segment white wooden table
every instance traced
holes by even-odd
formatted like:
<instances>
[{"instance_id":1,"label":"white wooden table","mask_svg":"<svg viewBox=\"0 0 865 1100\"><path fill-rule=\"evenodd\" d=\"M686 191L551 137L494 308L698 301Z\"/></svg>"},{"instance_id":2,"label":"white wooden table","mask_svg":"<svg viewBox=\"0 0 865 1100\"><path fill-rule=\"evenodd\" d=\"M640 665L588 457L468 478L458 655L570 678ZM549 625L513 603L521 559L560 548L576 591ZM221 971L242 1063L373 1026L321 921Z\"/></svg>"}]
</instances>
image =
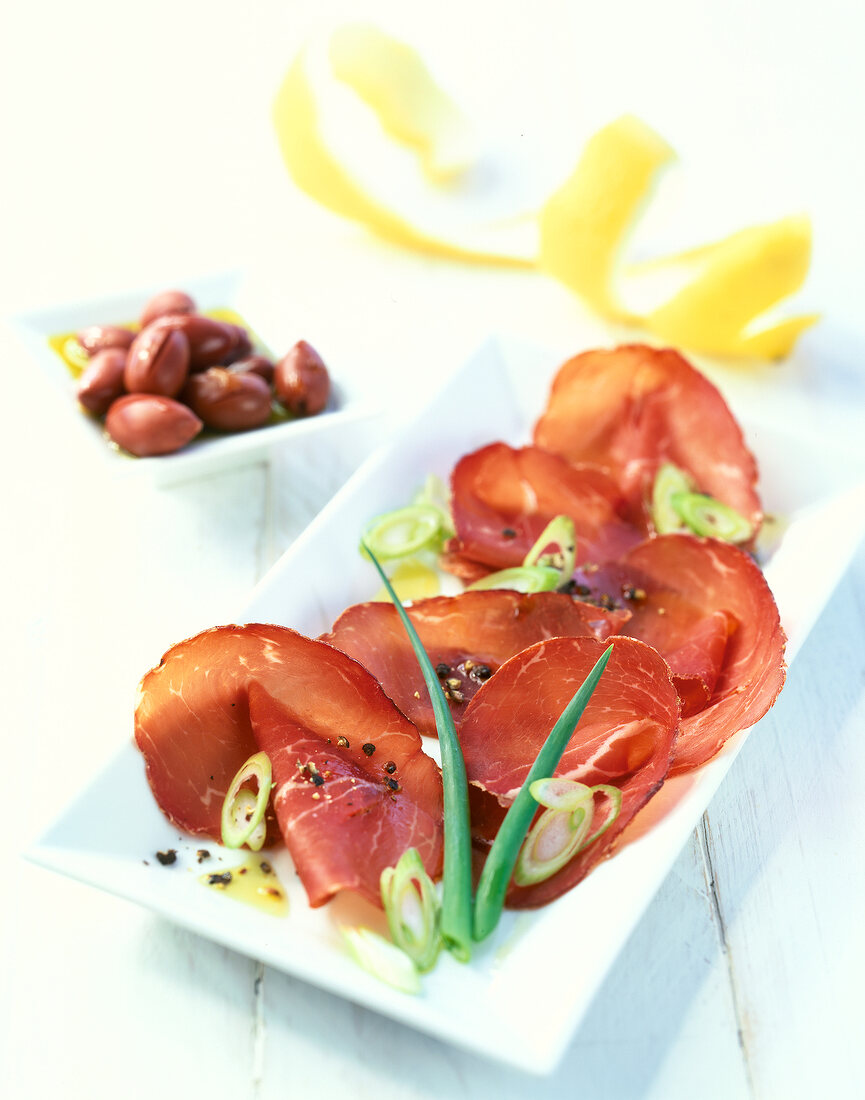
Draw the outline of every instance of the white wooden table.
<instances>
[{"instance_id":1,"label":"white wooden table","mask_svg":"<svg viewBox=\"0 0 865 1100\"><path fill-rule=\"evenodd\" d=\"M758 1098L861 1095L862 987L865 980L865 818L865 549L861 549L794 665L782 698L746 746L605 983L556 1075L537 1080L450 1048L177 928L135 907L26 864L18 855L130 734L135 683L171 642L236 615L252 587L368 452L380 429L358 429L329 457L291 446L261 462L164 489L120 481L78 455L76 418L35 379L16 343L2 331L4 522L3 736L7 849L0 889L0 1095L17 1100L53 1095L98 1099L164 1096L424 1098ZM267 116L272 89L311 15L311 6L261 3L241 19L234 4L154 2L129 22L98 0L67 7L55 0L5 14L0 36L5 171L0 302L2 313L242 263L264 293L285 302L286 331L313 341L340 370L359 371L399 419L488 332L504 329L566 353L594 329L563 290L535 276L464 269L398 253L327 217L293 195L278 163ZM790 363L755 375L713 371L738 407L770 401L792 422L860 445L865 413L865 333L860 323L865 162L851 145L865 86L855 51L863 21L853 3L811 5L792 25L781 3L735 18L672 3L617 6L588 25L564 4L540 4L532 26L515 27L519 6L464 12L450 5L414 29L464 58L471 32L487 20L495 75L520 62L527 95L544 95L568 50L580 58L599 121L630 105L692 156L694 184L734 222L755 196L755 217L786 213L793 197L814 214L817 244L810 296L828 315ZM708 126L722 133L728 156L712 176ZM467 33L448 37L447 21L461 18Z\"/></svg>"}]
</instances>

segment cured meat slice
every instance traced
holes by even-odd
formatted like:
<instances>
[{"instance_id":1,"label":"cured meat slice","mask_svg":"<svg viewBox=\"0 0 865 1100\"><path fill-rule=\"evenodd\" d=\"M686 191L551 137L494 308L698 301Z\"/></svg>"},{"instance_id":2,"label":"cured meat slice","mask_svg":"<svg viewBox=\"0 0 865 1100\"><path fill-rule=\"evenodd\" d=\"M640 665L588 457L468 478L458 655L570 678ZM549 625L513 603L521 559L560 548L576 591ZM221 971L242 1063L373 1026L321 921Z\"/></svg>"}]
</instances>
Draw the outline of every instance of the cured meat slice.
<instances>
[{"instance_id":1,"label":"cured meat slice","mask_svg":"<svg viewBox=\"0 0 865 1100\"><path fill-rule=\"evenodd\" d=\"M135 740L146 761L147 778L160 809L179 827L192 834L220 838L221 805L231 780L245 760L259 749L249 719L248 687L254 679L285 709L294 723L320 739L347 737L353 758L363 766L363 744L375 744L377 761L394 761L401 776L411 774L411 781L400 781L416 803L434 820L441 819L441 779L436 763L422 754L420 734L394 705L367 670L340 651L281 626L254 624L212 628L172 647L141 682L135 717ZM407 768L420 754L422 761Z\"/></svg>"},{"instance_id":2,"label":"cured meat slice","mask_svg":"<svg viewBox=\"0 0 865 1100\"><path fill-rule=\"evenodd\" d=\"M420 751L404 759L399 767L386 756L386 746L380 741L368 756L358 744L343 745L301 724L255 680L249 686L249 715L256 742L271 758L274 781L273 804L281 832L313 908L322 905L341 889L353 890L380 906L379 878L384 868L395 865L407 847L415 847L431 875L440 874L442 859L441 801L433 798L434 815L418 803L412 792L425 791L431 780L431 760Z\"/></svg>"},{"instance_id":3,"label":"cured meat slice","mask_svg":"<svg viewBox=\"0 0 865 1100\"><path fill-rule=\"evenodd\" d=\"M510 886L507 903L517 908L543 905L578 884L599 860L610 854L622 829L659 788L669 768L679 717L678 699L667 664L653 648L632 638L614 637L612 655L555 773L591 785L610 784L622 791L621 812L608 830L549 879L528 887ZM497 798L501 806L510 804L520 789L537 754L559 716L609 643L585 638L556 638L533 645L509 660L475 696L467 710L459 733L469 781ZM487 820L478 823L482 834L491 824L481 801L473 800Z\"/></svg>"},{"instance_id":4,"label":"cured meat slice","mask_svg":"<svg viewBox=\"0 0 865 1100\"><path fill-rule=\"evenodd\" d=\"M607 470L621 486L631 506L641 507L650 496L655 473L661 464L668 461L692 474L699 491L722 501L744 515L757 530L763 517L757 489L757 466L735 419L718 389L675 350L628 344L614 349L592 350L565 362L555 377L546 409L536 424L533 439L537 445L577 463L595 463Z\"/></svg>"},{"instance_id":5,"label":"cured meat slice","mask_svg":"<svg viewBox=\"0 0 865 1100\"><path fill-rule=\"evenodd\" d=\"M596 594L603 588L610 594L626 592L637 597L623 601L633 613L622 632L654 645L670 663L683 699L683 718L672 771L681 772L696 767L714 756L730 736L756 722L770 709L785 679L784 638L776 604L763 574L747 553L726 543L684 534L653 537L631 550L619 563L583 577Z\"/></svg>"},{"instance_id":6,"label":"cured meat slice","mask_svg":"<svg viewBox=\"0 0 865 1100\"><path fill-rule=\"evenodd\" d=\"M600 467L575 466L565 459L530 445L518 450L498 441L461 458L452 474L452 512L456 536L448 550L496 570L520 564L548 523L560 513L572 518L576 529L578 563L614 560L645 535L625 518L625 498L612 479Z\"/></svg>"},{"instance_id":7,"label":"cured meat slice","mask_svg":"<svg viewBox=\"0 0 865 1100\"><path fill-rule=\"evenodd\" d=\"M472 695L506 660L537 641L560 635L585 636L603 639L618 631L629 616L627 611L608 611L554 591L528 595L505 589L468 592L449 597L436 597L414 602L407 611L434 666L438 670L457 727ZM407 634L392 603L372 602L351 606L336 621L331 632L320 638L360 661L382 685L385 692L422 733L436 737L435 719L424 681Z\"/></svg>"},{"instance_id":8,"label":"cured meat slice","mask_svg":"<svg viewBox=\"0 0 865 1100\"><path fill-rule=\"evenodd\" d=\"M574 579L574 587L587 598L595 600L603 607L627 608L631 616L620 632L644 641L658 649L670 665L682 705L683 716L695 713L709 702L723 661L728 637L736 625L731 616L723 610L707 610L703 601L696 605L668 584L642 572L627 554L620 562L607 563L592 571L579 571Z\"/></svg>"}]
</instances>

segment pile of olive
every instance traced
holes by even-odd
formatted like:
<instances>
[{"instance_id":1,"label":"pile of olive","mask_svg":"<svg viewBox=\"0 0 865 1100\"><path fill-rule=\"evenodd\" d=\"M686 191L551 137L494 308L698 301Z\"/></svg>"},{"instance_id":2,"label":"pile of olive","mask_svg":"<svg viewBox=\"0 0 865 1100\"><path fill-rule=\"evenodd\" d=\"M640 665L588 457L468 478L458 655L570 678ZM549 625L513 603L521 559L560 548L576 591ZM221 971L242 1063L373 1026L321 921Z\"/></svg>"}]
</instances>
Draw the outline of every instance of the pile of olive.
<instances>
[{"instance_id":1,"label":"pile of olive","mask_svg":"<svg viewBox=\"0 0 865 1100\"><path fill-rule=\"evenodd\" d=\"M77 399L90 414L105 418L105 432L118 446L139 457L169 454L188 444L206 427L220 431L235 432L261 427L271 419L274 397L291 416L306 417L324 410L331 390L328 372L318 353L304 341L297 342L276 364L254 351L251 339L242 326L200 315L192 298L184 292L173 290L161 293L148 302L140 317L140 330L113 325L93 325L76 336L89 361L78 382Z\"/></svg>"}]
</instances>

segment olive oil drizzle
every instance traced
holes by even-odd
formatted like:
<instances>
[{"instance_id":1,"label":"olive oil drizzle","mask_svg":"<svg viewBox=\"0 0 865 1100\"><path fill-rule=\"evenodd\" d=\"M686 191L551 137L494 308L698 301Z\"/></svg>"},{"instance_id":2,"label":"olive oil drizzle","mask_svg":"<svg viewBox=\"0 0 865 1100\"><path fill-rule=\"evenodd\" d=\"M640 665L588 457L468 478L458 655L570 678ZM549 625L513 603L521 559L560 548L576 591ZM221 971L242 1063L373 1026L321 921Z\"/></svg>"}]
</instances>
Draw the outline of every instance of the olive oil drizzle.
<instances>
[{"instance_id":1,"label":"olive oil drizzle","mask_svg":"<svg viewBox=\"0 0 865 1100\"><path fill-rule=\"evenodd\" d=\"M249 905L275 916L286 916L288 912L288 898L285 890L269 862L265 859L254 857L245 863L231 867L227 870L207 873L199 877L199 881L210 889L219 891L232 899Z\"/></svg>"}]
</instances>

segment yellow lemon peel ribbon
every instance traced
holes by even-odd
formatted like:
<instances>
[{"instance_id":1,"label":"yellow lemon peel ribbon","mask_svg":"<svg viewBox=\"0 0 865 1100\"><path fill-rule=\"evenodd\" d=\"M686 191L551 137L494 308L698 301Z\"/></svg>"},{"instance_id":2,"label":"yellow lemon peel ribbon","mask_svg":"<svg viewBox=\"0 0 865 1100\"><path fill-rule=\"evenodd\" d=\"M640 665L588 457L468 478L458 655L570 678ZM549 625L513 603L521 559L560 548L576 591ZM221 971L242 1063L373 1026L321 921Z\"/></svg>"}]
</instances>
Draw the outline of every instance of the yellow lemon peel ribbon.
<instances>
[{"instance_id":1,"label":"yellow lemon peel ribbon","mask_svg":"<svg viewBox=\"0 0 865 1100\"><path fill-rule=\"evenodd\" d=\"M559 280L606 319L645 327L661 340L709 355L777 359L789 354L800 334L819 318L814 313L768 322L766 313L801 287L809 268L811 245L810 223L806 217L789 217L769 224L746 228L720 241L633 267L632 274L655 276L678 271L687 276L670 296L647 310L633 311L624 305L619 267L623 247L662 169L674 159L674 151L658 134L634 116L622 116L590 137L571 175L543 204L537 216L539 243L535 261L508 249L473 248L425 229L395 212L356 179L326 142L304 49L293 61L276 96L273 115L280 148L288 173L300 189L333 212L360 223L385 240L437 257L490 265L538 269ZM328 46L332 75L352 89L374 113L386 133L416 153L425 173L441 184L469 166L466 121L412 48L369 26L351 26L335 31Z\"/></svg>"},{"instance_id":2,"label":"yellow lemon peel ribbon","mask_svg":"<svg viewBox=\"0 0 865 1100\"><path fill-rule=\"evenodd\" d=\"M329 56L334 75L350 87L375 113L384 129L397 141L415 150L426 173L437 182L446 182L470 167L474 154L471 128L459 107L435 81L417 51L369 24L339 27L329 41Z\"/></svg>"},{"instance_id":3,"label":"yellow lemon peel ribbon","mask_svg":"<svg viewBox=\"0 0 865 1100\"><path fill-rule=\"evenodd\" d=\"M818 314L806 314L758 327L762 315L802 286L809 267L811 247L810 221L801 215L745 229L715 243L655 262L652 267L686 264L694 273L679 292L644 318L645 325L663 340L707 354L774 359L788 355L800 334L818 320Z\"/></svg>"},{"instance_id":4,"label":"yellow lemon peel ribbon","mask_svg":"<svg viewBox=\"0 0 865 1100\"><path fill-rule=\"evenodd\" d=\"M538 267L559 280L607 318L632 322L640 320L623 308L615 292L614 273L621 242L633 224L661 168L673 159L674 152L654 131L633 116L625 116L607 125L589 139L574 171L561 187L548 198L539 214L540 237Z\"/></svg>"},{"instance_id":5,"label":"yellow lemon peel ribbon","mask_svg":"<svg viewBox=\"0 0 865 1100\"><path fill-rule=\"evenodd\" d=\"M524 258L469 248L433 236L391 211L357 183L328 148L319 124L319 114L307 70L305 51L301 51L291 64L276 97L273 116L281 152L288 172L298 187L318 202L339 215L363 224L385 240L435 256L467 262L524 267L534 266Z\"/></svg>"}]
</instances>

